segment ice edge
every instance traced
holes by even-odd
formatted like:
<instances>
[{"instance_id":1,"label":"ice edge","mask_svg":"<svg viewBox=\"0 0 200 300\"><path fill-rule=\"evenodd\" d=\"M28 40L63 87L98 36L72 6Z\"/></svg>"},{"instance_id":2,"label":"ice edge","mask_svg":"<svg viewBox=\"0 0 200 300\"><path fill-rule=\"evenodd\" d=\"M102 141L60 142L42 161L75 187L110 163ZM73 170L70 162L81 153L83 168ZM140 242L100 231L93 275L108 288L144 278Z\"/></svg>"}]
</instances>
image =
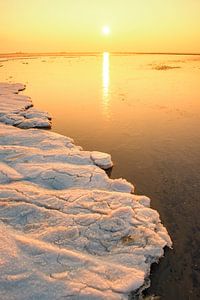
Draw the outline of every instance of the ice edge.
<instances>
[{"instance_id":1,"label":"ice edge","mask_svg":"<svg viewBox=\"0 0 200 300\"><path fill-rule=\"evenodd\" d=\"M113 165L109 154L93 151L82 151L80 147L75 146L72 139L55 133L38 129L31 129L23 130L19 128L44 127L51 127L49 114L32 109L32 102L29 97L17 94L26 87L21 84L0 83L0 131L0 255L1 259L0 268L0 296L5 299L28 299L32 297L46 299L114 299L128 299L134 291L142 290L149 275L151 264L158 261L163 255L165 246L172 247L172 242L166 230L161 223L159 215L156 211L150 208L150 198L133 194L134 188L132 184L123 179L112 180L98 166L105 169Z\"/></svg>"}]
</instances>

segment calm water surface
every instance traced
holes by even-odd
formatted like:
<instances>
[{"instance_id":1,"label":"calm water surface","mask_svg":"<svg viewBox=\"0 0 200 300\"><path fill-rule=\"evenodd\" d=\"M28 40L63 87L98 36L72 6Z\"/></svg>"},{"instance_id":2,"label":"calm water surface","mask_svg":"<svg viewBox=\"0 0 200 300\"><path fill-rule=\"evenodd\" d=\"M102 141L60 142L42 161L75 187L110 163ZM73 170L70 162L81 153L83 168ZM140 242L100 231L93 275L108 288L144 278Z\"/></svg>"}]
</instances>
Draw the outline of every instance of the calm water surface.
<instances>
[{"instance_id":1,"label":"calm water surface","mask_svg":"<svg viewBox=\"0 0 200 300\"><path fill-rule=\"evenodd\" d=\"M111 178L123 177L135 184L137 194L146 194L152 198L151 206L160 212L162 221L167 228L173 240L173 250L168 251L158 266L153 266L153 273L151 277L151 288L147 291L147 295L155 295L164 300L175 300L200 299L200 178L199 174L200 158L200 57L196 56L138 55L113 55L106 53L95 56L82 56L72 55L60 57L42 57L10 60L1 62L0 75L0 81L25 83L28 87L24 93L31 96L36 107L50 112L53 117L53 130L62 134L73 137L76 143L89 150L98 150L111 153L115 165L112 171ZM173 67L168 69L163 70L163 65Z\"/></svg>"}]
</instances>

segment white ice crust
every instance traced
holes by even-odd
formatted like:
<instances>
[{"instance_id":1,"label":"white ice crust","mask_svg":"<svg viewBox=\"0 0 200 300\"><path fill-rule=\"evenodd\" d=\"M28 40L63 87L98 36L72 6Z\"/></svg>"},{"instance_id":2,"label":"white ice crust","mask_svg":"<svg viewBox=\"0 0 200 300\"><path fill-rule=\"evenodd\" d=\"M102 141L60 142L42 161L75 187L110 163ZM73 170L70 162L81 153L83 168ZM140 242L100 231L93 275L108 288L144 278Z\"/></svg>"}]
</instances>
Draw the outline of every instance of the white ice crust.
<instances>
[{"instance_id":1,"label":"white ice crust","mask_svg":"<svg viewBox=\"0 0 200 300\"><path fill-rule=\"evenodd\" d=\"M51 128L51 118L47 112L41 112L31 107L33 106L30 97L23 95L18 95L19 91L25 90L25 85L17 83L18 84L0 83L0 122L11 125L16 126L20 128L34 128L32 127L41 128Z\"/></svg>"},{"instance_id":2,"label":"white ice crust","mask_svg":"<svg viewBox=\"0 0 200 300\"><path fill-rule=\"evenodd\" d=\"M145 196L140 196L133 194L134 189L133 185L122 179L110 179L99 166L104 168L112 166L111 156L105 153L84 151L79 147L75 146L72 139L49 131L38 129L29 129L25 130L0 123L0 276L0 299L9 300L22 300L33 299L52 300L56 299L115 300L128 299L131 292L139 289L144 283L149 274L151 264L158 261L163 255L165 246L171 247L171 240L166 230L161 223L158 212L150 208L150 199ZM24 86L16 85L0 84L0 98L4 92L5 101L0 107L0 113L4 113L5 119L11 111L26 111L25 104L19 106L10 95L19 91Z\"/></svg>"}]
</instances>

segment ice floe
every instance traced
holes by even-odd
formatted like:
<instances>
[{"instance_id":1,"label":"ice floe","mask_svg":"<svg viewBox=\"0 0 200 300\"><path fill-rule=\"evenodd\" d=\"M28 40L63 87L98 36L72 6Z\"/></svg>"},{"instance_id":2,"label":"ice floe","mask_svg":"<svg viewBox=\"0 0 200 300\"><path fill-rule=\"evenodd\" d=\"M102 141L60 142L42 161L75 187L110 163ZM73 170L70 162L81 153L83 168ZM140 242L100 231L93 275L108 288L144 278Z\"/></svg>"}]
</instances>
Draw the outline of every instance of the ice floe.
<instances>
[{"instance_id":1,"label":"ice floe","mask_svg":"<svg viewBox=\"0 0 200 300\"><path fill-rule=\"evenodd\" d=\"M80 147L75 145L72 139L49 131L38 129L22 129L0 123L0 274L0 299L9 300L50 299L124 300L129 298L131 292L139 290L145 283L146 279L149 275L151 263L158 261L163 255L165 246L171 247L171 240L165 228L161 223L158 212L150 208L150 201L148 197L133 194L134 188L132 184L123 179L110 179L100 167L107 168L113 165L109 154L97 152L83 151ZM0 98L4 93L4 100L8 99L7 105L0 105L0 113L7 112L21 116L27 112L31 120L35 118L42 119L40 112L27 110L28 100L23 101L22 107L15 103L14 96L24 86L20 85L6 85L0 84ZM9 102L9 92L13 100Z\"/></svg>"},{"instance_id":2,"label":"ice floe","mask_svg":"<svg viewBox=\"0 0 200 300\"><path fill-rule=\"evenodd\" d=\"M40 128L51 128L51 118L47 112L41 112L37 110L32 108L33 105L30 97L24 95L18 94L18 93L26 88L23 84L18 84L0 83L0 122L22 128L31 128L35 127Z\"/></svg>"}]
</instances>

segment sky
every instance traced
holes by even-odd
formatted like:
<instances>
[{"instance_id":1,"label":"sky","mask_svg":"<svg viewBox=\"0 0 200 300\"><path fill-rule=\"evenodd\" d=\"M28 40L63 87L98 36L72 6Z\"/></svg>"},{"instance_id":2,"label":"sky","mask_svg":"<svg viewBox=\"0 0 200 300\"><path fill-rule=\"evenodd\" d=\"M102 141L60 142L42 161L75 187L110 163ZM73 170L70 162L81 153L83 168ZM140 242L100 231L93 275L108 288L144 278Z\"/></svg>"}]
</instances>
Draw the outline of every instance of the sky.
<instances>
[{"instance_id":1,"label":"sky","mask_svg":"<svg viewBox=\"0 0 200 300\"><path fill-rule=\"evenodd\" d=\"M181 52L200 53L200 0L0 0L0 53L15 52L57 52L64 51L69 52L98 51L153 52ZM102 35L102 27L107 25L110 29L110 34L106 35Z\"/></svg>"}]
</instances>

